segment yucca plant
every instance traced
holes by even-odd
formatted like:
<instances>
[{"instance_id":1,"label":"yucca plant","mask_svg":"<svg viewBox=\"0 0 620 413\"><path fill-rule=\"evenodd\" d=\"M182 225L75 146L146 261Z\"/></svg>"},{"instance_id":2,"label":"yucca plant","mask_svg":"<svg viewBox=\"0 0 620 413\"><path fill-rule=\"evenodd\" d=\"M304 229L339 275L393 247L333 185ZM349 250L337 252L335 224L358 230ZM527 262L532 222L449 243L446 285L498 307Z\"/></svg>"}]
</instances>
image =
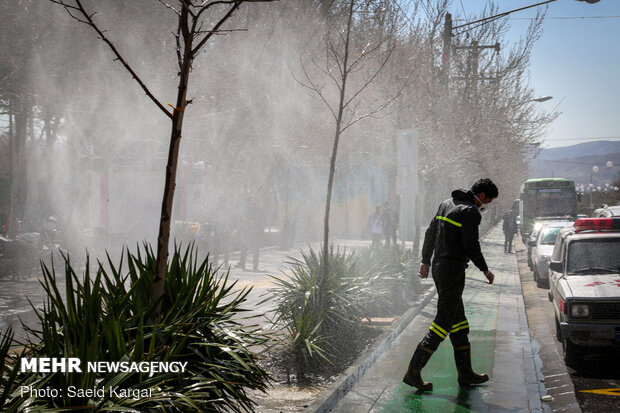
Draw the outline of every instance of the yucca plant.
<instances>
[{"instance_id":1,"label":"yucca plant","mask_svg":"<svg viewBox=\"0 0 620 413\"><path fill-rule=\"evenodd\" d=\"M374 316L389 315L400 313L405 310L411 297L419 290L420 282L416 275L419 259L412 250L404 249L395 244L390 246L382 246L368 247L357 250L357 265L362 268L366 268L370 270L363 273L371 275L368 281L376 292L375 301L368 304Z\"/></svg>"},{"instance_id":2,"label":"yucca plant","mask_svg":"<svg viewBox=\"0 0 620 413\"><path fill-rule=\"evenodd\" d=\"M228 273L221 275L214 270L208 258L199 263L191 245L183 252L176 246L166 273L167 292L162 301L163 319L161 324L153 325L154 304L149 301L156 259L151 249L146 245L134 255L125 251L127 273L123 273L123 257L116 266L108 256L107 267L100 263L93 277L87 263L83 278L78 277L69 260L65 259L65 294L61 294L55 271L43 266L43 286L48 296L47 302L39 314L41 329L29 330L33 338L27 346L28 357L79 357L84 364L88 361L187 361L186 373L160 373L150 376L146 373L111 373L103 374L85 371L77 373L26 374L28 382L36 388L59 388L65 395L69 386L80 388L106 388L116 386L132 390L151 389L151 398L120 398L108 393L103 397L65 398L21 398L14 392L8 401L9 407L54 409L78 408L84 411L129 411L196 412L251 411L254 404L246 393L246 389L266 390L269 375L257 365L257 356L250 350L266 343L269 338L256 326L245 326L240 323L249 289L235 290L235 283L228 283Z\"/></svg>"},{"instance_id":3,"label":"yucca plant","mask_svg":"<svg viewBox=\"0 0 620 413\"><path fill-rule=\"evenodd\" d=\"M27 378L18 376L20 359L25 353L23 347L19 350L10 351L17 344L14 338L14 331L10 326L4 331L0 332L1 336L0 343L0 356L2 363L0 366L0 411L9 413L17 411L18 406L11 406L12 395L18 393L22 385L28 385Z\"/></svg>"},{"instance_id":4,"label":"yucca plant","mask_svg":"<svg viewBox=\"0 0 620 413\"><path fill-rule=\"evenodd\" d=\"M268 298L277 302L273 322L283 330L290 355L299 378L305 372L317 372L341 360L359 336L361 321L366 314L366 304L375 294L367 280L368 276L360 276L355 255L335 249L329 245L329 272L324 292L320 290L324 261L322 252L316 253L312 248L307 252L301 251L302 259L290 258L289 263L292 277L274 277L276 287L270 290Z\"/></svg>"}]
</instances>

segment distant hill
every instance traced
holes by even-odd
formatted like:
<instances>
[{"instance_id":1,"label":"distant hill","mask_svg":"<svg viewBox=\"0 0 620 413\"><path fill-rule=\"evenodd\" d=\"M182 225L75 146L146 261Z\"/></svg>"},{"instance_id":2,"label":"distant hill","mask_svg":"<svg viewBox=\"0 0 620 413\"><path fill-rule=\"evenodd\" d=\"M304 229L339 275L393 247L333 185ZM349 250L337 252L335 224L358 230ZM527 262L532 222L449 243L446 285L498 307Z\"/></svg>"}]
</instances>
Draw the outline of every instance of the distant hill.
<instances>
[{"instance_id":1,"label":"distant hill","mask_svg":"<svg viewBox=\"0 0 620 413\"><path fill-rule=\"evenodd\" d=\"M530 163L530 178L559 177L574 180L578 183L588 184L591 180L596 185L614 182L620 175L620 141L597 141L562 147L544 149L540 152L539 156ZM599 173L593 173L592 168L596 164L599 168ZM607 161L612 161L614 166L609 169L606 165Z\"/></svg>"},{"instance_id":2,"label":"distant hill","mask_svg":"<svg viewBox=\"0 0 620 413\"><path fill-rule=\"evenodd\" d=\"M554 160L574 158L592 155L604 155L610 153L620 153L620 141L610 141L602 140L600 141L589 142L568 146L542 149L537 158L537 160L550 159Z\"/></svg>"}]
</instances>

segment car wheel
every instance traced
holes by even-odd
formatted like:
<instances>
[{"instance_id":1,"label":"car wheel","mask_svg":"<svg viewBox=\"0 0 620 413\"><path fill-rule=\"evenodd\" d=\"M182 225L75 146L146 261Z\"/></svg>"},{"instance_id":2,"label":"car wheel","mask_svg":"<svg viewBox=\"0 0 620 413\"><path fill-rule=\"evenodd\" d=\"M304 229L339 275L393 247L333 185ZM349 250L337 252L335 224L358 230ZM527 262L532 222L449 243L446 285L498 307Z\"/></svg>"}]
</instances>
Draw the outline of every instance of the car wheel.
<instances>
[{"instance_id":1,"label":"car wheel","mask_svg":"<svg viewBox=\"0 0 620 413\"><path fill-rule=\"evenodd\" d=\"M543 282L539 276L538 277L537 271L534 272L535 276L536 284L538 288L543 288L544 286Z\"/></svg>"},{"instance_id":2,"label":"car wheel","mask_svg":"<svg viewBox=\"0 0 620 413\"><path fill-rule=\"evenodd\" d=\"M564 356L565 364L575 370L578 370L580 361L580 356L581 356L579 347L573 343L567 338L562 338L562 347Z\"/></svg>"},{"instance_id":3,"label":"car wheel","mask_svg":"<svg viewBox=\"0 0 620 413\"><path fill-rule=\"evenodd\" d=\"M560 326L559 322L557 319L557 317L555 317L556 336L556 338L558 342L562 342L562 338Z\"/></svg>"}]
</instances>

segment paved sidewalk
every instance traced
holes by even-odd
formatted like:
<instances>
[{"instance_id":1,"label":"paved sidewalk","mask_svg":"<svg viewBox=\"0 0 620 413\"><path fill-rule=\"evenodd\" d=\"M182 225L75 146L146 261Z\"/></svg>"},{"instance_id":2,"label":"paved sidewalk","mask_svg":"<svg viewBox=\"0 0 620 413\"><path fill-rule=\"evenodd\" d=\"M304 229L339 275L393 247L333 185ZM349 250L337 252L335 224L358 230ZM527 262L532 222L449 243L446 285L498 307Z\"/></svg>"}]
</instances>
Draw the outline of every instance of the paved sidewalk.
<instances>
[{"instance_id":1,"label":"paved sidewalk","mask_svg":"<svg viewBox=\"0 0 620 413\"><path fill-rule=\"evenodd\" d=\"M486 284L483 274L472 266L468 269L466 286L463 297L466 311L470 324L473 364L476 371L489 373L490 383L476 387L462 388L458 386L451 344L449 340L441 345L423 372L423 379L434 382L434 392L419 394L412 388L401 382L414 348L427 331L435 312L436 300L434 295L426 308L422 308L400 335L335 406L324 403L315 410L352 413L371 412L502 412L535 412L550 411L540 400L545 391L535 369L530 337L515 255L503 253L503 235L498 225L483 239L482 248L490 268L497 275L494 285Z\"/></svg>"}]
</instances>

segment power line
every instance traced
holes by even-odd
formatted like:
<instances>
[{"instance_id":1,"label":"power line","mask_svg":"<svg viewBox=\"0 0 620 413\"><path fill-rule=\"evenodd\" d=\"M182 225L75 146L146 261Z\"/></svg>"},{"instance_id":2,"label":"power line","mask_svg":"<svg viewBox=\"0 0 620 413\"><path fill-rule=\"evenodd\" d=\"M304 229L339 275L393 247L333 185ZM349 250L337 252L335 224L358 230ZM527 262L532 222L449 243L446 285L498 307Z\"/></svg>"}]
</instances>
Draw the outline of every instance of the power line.
<instances>
[{"instance_id":1,"label":"power line","mask_svg":"<svg viewBox=\"0 0 620 413\"><path fill-rule=\"evenodd\" d=\"M544 20L572 20L593 19L597 19L620 18L620 16L567 16L563 17L545 17ZM533 20L536 18L530 18L525 17L521 18L508 18L508 20Z\"/></svg>"},{"instance_id":2,"label":"power line","mask_svg":"<svg viewBox=\"0 0 620 413\"><path fill-rule=\"evenodd\" d=\"M620 139L620 136L613 136L609 137L598 137L578 138L560 138L548 139L544 139L544 141L567 141L588 140L616 140Z\"/></svg>"},{"instance_id":3,"label":"power line","mask_svg":"<svg viewBox=\"0 0 620 413\"><path fill-rule=\"evenodd\" d=\"M464 8L464 6L462 0L460 0L460 4L464 14L466 16L467 14Z\"/></svg>"},{"instance_id":4,"label":"power line","mask_svg":"<svg viewBox=\"0 0 620 413\"><path fill-rule=\"evenodd\" d=\"M597 19L615 19L620 18L620 15L614 15L610 16L574 16L552 17L545 17L544 20L574 20ZM531 17L515 17L511 18L507 18L507 20L534 20L537 18ZM467 21L467 19L454 19L454 21Z\"/></svg>"},{"instance_id":5,"label":"power line","mask_svg":"<svg viewBox=\"0 0 620 413\"><path fill-rule=\"evenodd\" d=\"M401 12L407 20L412 28L415 26L409 17L405 12L398 1L393 2L395 3Z\"/></svg>"}]
</instances>

